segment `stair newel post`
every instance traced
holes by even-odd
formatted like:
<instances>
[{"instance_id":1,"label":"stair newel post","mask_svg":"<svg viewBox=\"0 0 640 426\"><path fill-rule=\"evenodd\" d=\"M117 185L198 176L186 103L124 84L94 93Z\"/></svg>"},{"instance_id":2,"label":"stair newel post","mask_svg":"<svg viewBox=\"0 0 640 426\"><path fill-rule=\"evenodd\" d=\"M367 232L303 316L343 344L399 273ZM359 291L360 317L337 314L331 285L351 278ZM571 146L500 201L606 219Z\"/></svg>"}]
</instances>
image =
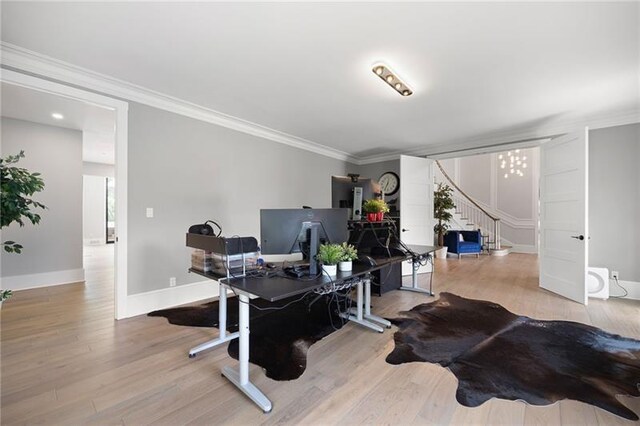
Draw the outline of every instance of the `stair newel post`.
<instances>
[{"instance_id":1,"label":"stair newel post","mask_svg":"<svg viewBox=\"0 0 640 426\"><path fill-rule=\"evenodd\" d=\"M499 219L495 219L494 226L494 239L495 243L494 243L496 251L501 249L500 234L500 221Z\"/></svg>"}]
</instances>

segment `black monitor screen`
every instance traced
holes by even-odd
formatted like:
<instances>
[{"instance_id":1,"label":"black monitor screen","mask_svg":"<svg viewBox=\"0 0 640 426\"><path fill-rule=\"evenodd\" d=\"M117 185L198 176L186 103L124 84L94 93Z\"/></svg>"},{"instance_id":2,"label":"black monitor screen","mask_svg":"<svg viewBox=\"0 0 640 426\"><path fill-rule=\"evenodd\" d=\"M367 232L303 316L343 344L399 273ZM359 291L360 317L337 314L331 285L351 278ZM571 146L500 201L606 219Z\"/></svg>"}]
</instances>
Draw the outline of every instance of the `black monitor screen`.
<instances>
[{"instance_id":1,"label":"black monitor screen","mask_svg":"<svg viewBox=\"0 0 640 426\"><path fill-rule=\"evenodd\" d=\"M311 223L315 222L322 224L319 228L320 243L341 243L349 240L348 225L349 209L337 208L335 209L260 209L261 253L266 254L288 254L298 252L305 252L304 247L307 242L307 234Z\"/></svg>"}]
</instances>

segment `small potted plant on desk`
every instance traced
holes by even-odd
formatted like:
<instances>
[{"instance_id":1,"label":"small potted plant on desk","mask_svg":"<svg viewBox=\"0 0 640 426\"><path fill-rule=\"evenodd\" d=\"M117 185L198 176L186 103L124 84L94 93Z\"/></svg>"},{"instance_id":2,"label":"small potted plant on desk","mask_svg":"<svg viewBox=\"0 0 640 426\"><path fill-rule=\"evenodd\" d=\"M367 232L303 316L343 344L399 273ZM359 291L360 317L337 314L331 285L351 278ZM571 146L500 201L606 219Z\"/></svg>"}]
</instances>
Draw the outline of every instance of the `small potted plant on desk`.
<instances>
[{"instance_id":1,"label":"small potted plant on desk","mask_svg":"<svg viewBox=\"0 0 640 426\"><path fill-rule=\"evenodd\" d=\"M448 249L444 244L444 236L449 228L449 221L453 218L450 210L456 207L451 195L454 190L447 185L439 183L434 193L434 218L438 221L434 228L434 230L437 235L437 245L441 247L436 253L436 257L442 259L446 258Z\"/></svg>"},{"instance_id":2,"label":"small potted plant on desk","mask_svg":"<svg viewBox=\"0 0 640 426\"><path fill-rule=\"evenodd\" d=\"M1 308L3 301L7 300L8 299L12 296L12 290L0 290L0 308Z\"/></svg>"},{"instance_id":3,"label":"small potted plant on desk","mask_svg":"<svg viewBox=\"0 0 640 426\"><path fill-rule=\"evenodd\" d=\"M321 244L318 250L317 259L322 265L322 271L330 276L335 276L337 273L337 267L338 263L342 260L343 256L343 250L341 245L337 244Z\"/></svg>"},{"instance_id":4,"label":"small potted plant on desk","mask_svg":"<svg viewBox=\"0 0 640 426\"><path fill-rule=\"evenodd\" d=\"M352 262L358 258L357 249L352 245L345 242L341 245L342 253L342 257L339 263L339 271L352 271Z\"/></svg>"},{"instance_id":5,"label":"small potted plant on desk","mask_svg":"<svg viewBox=\"0 0 640 426\"><path fill-rule=\"evenodd\" d=\"M384 220L384 213L389 212L389 208L387 204L384 200L380 199L372 199L366 201L363 205L363 210L367 215L367 219L369 222L380 221Z\"/></svg>"}]
</instances>

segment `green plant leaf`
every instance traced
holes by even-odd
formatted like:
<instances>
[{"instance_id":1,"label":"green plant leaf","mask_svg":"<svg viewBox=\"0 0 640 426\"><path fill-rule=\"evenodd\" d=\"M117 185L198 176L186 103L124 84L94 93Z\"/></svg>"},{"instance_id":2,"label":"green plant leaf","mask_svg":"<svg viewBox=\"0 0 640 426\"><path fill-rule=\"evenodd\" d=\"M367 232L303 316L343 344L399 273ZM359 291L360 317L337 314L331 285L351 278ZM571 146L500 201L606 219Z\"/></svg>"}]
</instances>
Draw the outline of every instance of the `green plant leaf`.
<instances>
[{"instance_id":1,"label":"green plant leaf","mask_svg":"<svg viewBox=\"0 0 640 426\"><path fill-rule=\"evenodd\" d=\"M31 198L34 194L43 190L45 185L40 173L32 173L25 169L14 165L26 156L22 149L17 155L10 155L0 160L0 230L16 222L20 226L24 226L26 219L36 226L41 220L40 214L35 213L34 209L46 209L45 205ZM3 243L5 251L11 253L21 253L22 246L12 241Z\"/></svg>"}]
</instances>

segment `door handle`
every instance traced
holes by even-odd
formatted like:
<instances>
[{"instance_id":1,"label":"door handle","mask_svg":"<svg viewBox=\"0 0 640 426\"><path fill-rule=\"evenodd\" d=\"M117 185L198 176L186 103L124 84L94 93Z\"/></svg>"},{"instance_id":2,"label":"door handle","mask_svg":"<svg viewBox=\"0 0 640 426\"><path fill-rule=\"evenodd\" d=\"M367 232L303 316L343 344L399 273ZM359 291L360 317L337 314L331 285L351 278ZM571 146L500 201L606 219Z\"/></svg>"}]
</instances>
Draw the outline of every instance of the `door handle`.
<instances>
[{"instance_id":1,"label":"door handle","mask_svg":"<svg viewBox=\"0 0 640 426\"><path fill-rule=\"evenodd\" d=\"M586 238L582 235L578 235L580 236L571 236L571 238L577 239L582 241L583 240Z\"/></svg>"},{"instance_id":2,"label":"door handle","mask_svg":"<svg viewBox=\"0 0 640 426\"><path fill-rule=\"evenodd\" d=\"M404 229L404 228L400 231L405 232L409 231L409 229Z\"/></svg>"}]
</instances>

